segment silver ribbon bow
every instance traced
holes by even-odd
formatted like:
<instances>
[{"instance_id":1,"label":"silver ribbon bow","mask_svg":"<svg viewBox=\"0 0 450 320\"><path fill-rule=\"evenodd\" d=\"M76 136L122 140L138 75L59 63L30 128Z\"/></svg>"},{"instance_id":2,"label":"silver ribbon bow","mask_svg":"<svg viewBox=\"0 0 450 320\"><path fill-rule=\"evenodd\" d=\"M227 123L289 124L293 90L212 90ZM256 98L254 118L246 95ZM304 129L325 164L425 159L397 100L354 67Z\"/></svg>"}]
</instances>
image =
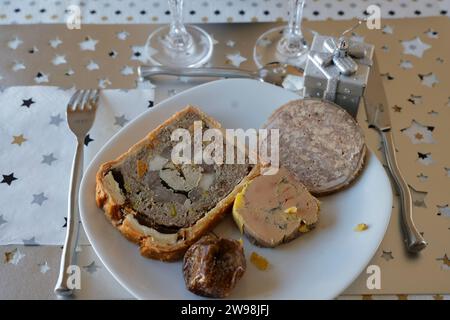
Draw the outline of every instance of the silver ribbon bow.
<instances>
[{"instance_id":1,"label":"silver ribbon bow","mask_svg":"<svg viewBox=\"0 0 450 320\"><path fill-rule=\"evenodd\" d=\"M350 42L341 36L338 43L332 38L326 39L323 43L324 52L311 51L309 54L309 58L321 71L327 77L327 87L324 92L324 99L334 101L335 99L336 91L340 75L349 76L354 74L358 69L358 65L353 59L364 59L366 56L366 50L361 43ZM360 61L360 63L365 64L365 61Z\"/></svg>"}]
</instances>

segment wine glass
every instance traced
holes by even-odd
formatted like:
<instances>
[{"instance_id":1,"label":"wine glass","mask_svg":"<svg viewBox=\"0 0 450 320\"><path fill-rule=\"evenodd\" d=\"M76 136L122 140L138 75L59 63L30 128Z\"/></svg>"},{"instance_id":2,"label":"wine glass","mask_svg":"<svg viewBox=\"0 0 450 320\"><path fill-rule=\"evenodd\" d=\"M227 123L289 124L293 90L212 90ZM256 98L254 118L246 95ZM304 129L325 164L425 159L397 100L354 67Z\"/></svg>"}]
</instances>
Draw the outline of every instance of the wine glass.
<instances>
[{"instance_id":1,"label":"wine glass","mask_svg":"<svg viewBox=\"0 0 450 320\"><path fill-rule=\"evenodd\" d=\"M183 24L183 0L168 0L171 17L171 21L170 25L161 27L152 32L149 36L145 45L145 55L149 62L155 65L161 65L179 67L196 67L206 63L211 56L213 48L213 42L211 36L201 28L194 26Z\"/></svg>"},{"instance_id":2,"label":"wine glass","mask_svg":"<svg viewBox=\"0 0 450 320\"><path fill-rule=\"evenodd\" d=\"M295 66L303 70L306 63L309 50L308 43L304 37L312 38L312 32L306 29L302 30L302 25L303 9L305 4L305 0L289 0L289 21L287 26L276 27L265 32L259 37L254 48L254 60L258 67L261 68L271 62L279 62Z\"/></svg>"}]
</instances>

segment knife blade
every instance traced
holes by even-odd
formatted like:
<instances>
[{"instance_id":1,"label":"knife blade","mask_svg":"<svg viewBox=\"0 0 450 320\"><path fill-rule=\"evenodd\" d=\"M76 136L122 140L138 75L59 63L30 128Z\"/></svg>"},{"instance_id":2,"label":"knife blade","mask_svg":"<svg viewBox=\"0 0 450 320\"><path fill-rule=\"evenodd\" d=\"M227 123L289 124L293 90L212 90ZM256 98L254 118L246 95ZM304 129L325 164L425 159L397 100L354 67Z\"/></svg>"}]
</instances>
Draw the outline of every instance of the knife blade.
<instances>
[{"instance_id":1,"label":"knife blade","mask_svg":"<svg viewBox=\"0 0 450 320\"><path fill-rule=\"evenodd\" d=\"M396 151L391 130L391 123L389 113L389 107L379 70L376 54L374 54L373 63L369 76L368 84L363 97L367 118L370 127L377 129L380 134L387 164L399 192L401 201L401 222L405 244L408 251L415 253L419 252L427 246L426 242L415 226L412 213L412 198L410 189L399 168L396 157Z\"/></svg>"},{"instance_id":2,"label":"knife blade","mask_svg":"<svg viewBox=\"0 0 450 320\"><path fill-rule=\"evenodd\" d=\"M379 69L376 54L374 54L373 63L369 75L368 85L366 89L364 94L365 108L368 122L370 127L373 127L380 131L386 131L391 129L391 123L389 113L387 100Z\"/></svg>"}]
</instances>

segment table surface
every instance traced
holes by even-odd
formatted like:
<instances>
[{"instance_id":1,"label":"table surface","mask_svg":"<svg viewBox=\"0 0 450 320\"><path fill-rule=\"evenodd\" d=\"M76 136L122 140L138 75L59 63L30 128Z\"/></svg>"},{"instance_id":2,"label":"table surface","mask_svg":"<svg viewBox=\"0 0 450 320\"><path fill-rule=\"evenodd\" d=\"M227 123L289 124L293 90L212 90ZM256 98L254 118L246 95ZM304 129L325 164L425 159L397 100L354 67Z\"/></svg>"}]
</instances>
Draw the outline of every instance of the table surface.
<instances>
[{"instance_id":1,"label":"table surface","mask_svg":"<svg viewBox=\"0 0 450 320\"><path fill-rule=\"evenodd\" d=\"M394 133L397 144L399 161L408 182L413 189L416 220L431 246L417 258L413 259L404 252L398 227L398 198L394 202L392 221L386 236L371 263L382 267L383 289L374 293L364 286L368 275L362 274L341 298L361 297L378 299L389 298L424 298L420 294L429 294L426 298L449 299L444 294L450 291L450 274L447 256L450 237L448 216L438 214L450 201L447 192L450 182L450 156L445 144L450 131L446 123L449 118L448 97L449 76L444 73L450 57L444 45L450 38L448 18L429 18L410 21L400 20L390 20L383 23L383 30L377 34L362 30L356 37L363 36L368 41L376 45L391 110ZM95 77L86 77L85 57L73 55L74 63L70 66L77 71L72 78L50 65L53 54L47 46L41 46L40 58L30 57L26 50L15 52L14 56L2 47L0 64L1 86L33 84L36 72L45 67L52 76L49 83L68 87L83 82L83 86L97 86L99 79L108 78L111 87L134 87L135 75L123 78L118 67L127 64L134 68L139 64L139 60L130 59L143 42L150 29L141 25L127 25L83 26L82 30L69 31L62 25L46 26L1 26L0 40L3 44L18 34L27 43L33 40L35 32L40 35L38 45L51 39L57 34L62 39L82 39L86 34L101 39L126 29L130 36L126 46L114 46L118 53L117 60L109 61L99 54L111 48L102 46L93 57L103 62ZM17 249L24 256L17 265L1 261L0 268L1 289L0 298L54 298L52 291L59 263L60 248L52 246L27 246L9 245L0 248L1 257ZM84 298L132 298L112 277L98 259L90 246L80 246L79 264L82 268L83 288L77 297ZM238 51L249 58L240 67L254 69L250 53L255 37L270 26L265 24L237 25L231 24L226 27L210 24L205 27L219 41L214 48L223 55L214 57L214 65L229 65L229 61L224 53L234 53ZM421 60L402 51L402 41L410 40L417 36L433 46ZM319 32L331 34L348 26L349 22L328 21L327 23L311 23L312 27ZM379 140L375 132L362 125L367 137L367 143L380 159ZM10 71L13 60L31 61L26 71L19 74ZM424 75L435 74L439 82L430 88L423 83ZM0 10L0 23L23 22L19 20L8 20L10 16L2 18L5 8L13 8L11 3ZM431 164L421 162L419 154L432 155L435 163ZM424 133L433 137L435 143L428 143L419 137ZM311 7L319 4L324 5L324 1L312 2L306 13L314 17ZM78 45L78 41L67 42L68 50ZM120 15L114 14L102 22L111 22ZM360 112L358 119L361 124L365 123L364 113ZM413 65L412 69L403 68L405 60ZM440 1L438 5L441 12L446 1ZM177 90L182 90L189 86L177 84ZM237 21L242 15L238 13L232 21ZM274 1L266 1L279 9ZM238 31L239 37L229 38ZM439 37L433 37L432 31L436 31ZM230 46L229 40L233 40L236 45ZM216 15L212 14L210 21L214 21ZM98 0L96 5L107 3ZM193 0L192 5L202 3ZM25 19L27 23L37 21ZM415 105L420 100L423 104Z\"/></svg>"}]
</instances>

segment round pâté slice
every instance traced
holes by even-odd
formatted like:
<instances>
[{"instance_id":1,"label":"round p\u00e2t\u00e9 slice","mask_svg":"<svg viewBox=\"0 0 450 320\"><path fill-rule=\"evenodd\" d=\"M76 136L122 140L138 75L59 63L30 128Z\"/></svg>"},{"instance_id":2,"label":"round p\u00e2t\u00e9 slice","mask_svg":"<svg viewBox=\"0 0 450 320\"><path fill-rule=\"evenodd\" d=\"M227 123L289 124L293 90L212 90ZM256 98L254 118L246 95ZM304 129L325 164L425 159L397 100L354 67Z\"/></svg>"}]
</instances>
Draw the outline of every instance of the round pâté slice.
<instances>
[{"instance_id":1,"label":"round p\u00e2t\u00e9 slice","mask_svg":"<svg viewBox=\"0 0 450 320\"><path fill-rule=\"evenodd\" d=\"M240 230L255 244L265 247L275 247L281 244L292 240L314 228L319 216L319 201L311 195L303 184L296 180L292 174L284 168L280 168L276 174L270 175L260 175L250 181L236 197L233 207L233 217Z\"/></svg>"},{"instance_id":2,"label":"round p\u00e2t\u00e9 slice","mask_svg":"<svg viewBox=\"0 0 450 320\"><path fill-rule=\"evenodd\" d=\"M338 191L349 185L362 171L366 149L364 135L358 124L352 116L336 104L318 99L305 99L292 101L282 106L271 115L264 127L268 129L279 129L279 157L280 165L291 171L297 179L302 182L313 195L320 196Z\"/></svg>"}]
</instances>

